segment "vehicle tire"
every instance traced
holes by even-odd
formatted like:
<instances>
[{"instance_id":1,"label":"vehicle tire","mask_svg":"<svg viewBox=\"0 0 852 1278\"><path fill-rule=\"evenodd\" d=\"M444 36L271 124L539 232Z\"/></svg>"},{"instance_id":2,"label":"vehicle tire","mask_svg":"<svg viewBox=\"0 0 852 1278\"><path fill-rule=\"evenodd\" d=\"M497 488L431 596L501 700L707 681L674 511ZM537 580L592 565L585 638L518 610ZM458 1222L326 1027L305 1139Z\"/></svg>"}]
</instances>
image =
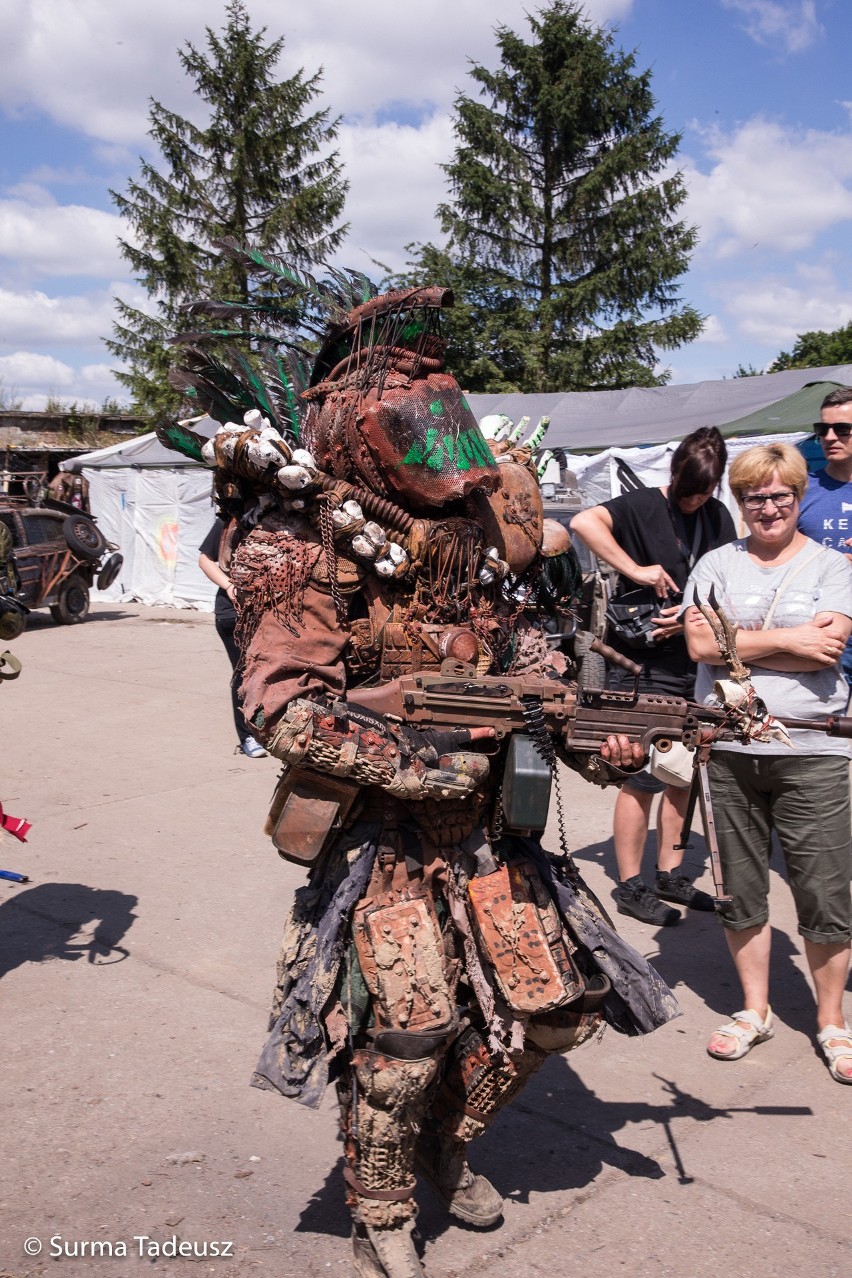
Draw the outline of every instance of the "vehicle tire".
<instances>
[{"instance_id":1,"label":"vehicle tire","mask_svg":"<svg viewBox=\"0 0 852 1278\"><path fill-rule=\"evenodd\" d=\"M595 636L588 631L578 632L575 638L575 649L578 669L577 680L579 688L587 688L604 689L606 680L606 661L599 653L589 651L589 645Z\"/></svg>"},{"instance_id":2,"label":"vehicle tire","mask_svg":"<svg viewBox=\"0 0 852 1278\"><path fill-rule=\"evenodd\" d=\"M49 608L55 622L62 624L74 624L84 621L89 611L89 589L82 577L76 574L72 574L61 583L57 603Z\"/></svg>"},{"instance_id":3,"label":"vehicle tire","mask_svg":"<svg viewBox=\"0 0 852 1278\"><path fill-rule=\"evenodd\" d=\"M115 552L106 559L101 567L96 583L98 590L102 591L108 589L113 583L117 577L123 563L123 557L120 553Z\"/></svg>"},{"instance_id":4,"label":"vehicle tire","mask_svg":"<svg viewBox=\"0 0 852 1278\"><path fill-rule=\"evenodd\" d=\"M106 547L106 539L91 519L81 514L68 516L63 523L63 534L70 549L78 558L88 563L98 562Z\"/></svg>"}]
</instances>

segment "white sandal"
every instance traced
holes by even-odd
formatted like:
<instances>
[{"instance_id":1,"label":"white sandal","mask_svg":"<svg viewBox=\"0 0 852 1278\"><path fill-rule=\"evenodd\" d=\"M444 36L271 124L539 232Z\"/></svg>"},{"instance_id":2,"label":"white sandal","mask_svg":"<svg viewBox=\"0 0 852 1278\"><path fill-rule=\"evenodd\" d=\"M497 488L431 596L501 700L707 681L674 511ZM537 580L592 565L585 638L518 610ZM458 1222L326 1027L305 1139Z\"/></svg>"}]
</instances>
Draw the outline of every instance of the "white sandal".
<instances>
[{"instance_id":1,"label":"white sandal","mask_svg":"<svg viewBox=\"0 0 852 1278\"><path fill-rule=\"evenodd\" d=\"M829 1025L817 1034L817 1041L827 1062L830 1073L836 1081L847 1084L852 1084L852 1075L847 1075L840 1073L837 1067L837 1062L844 1057L852 1059L852 1030L847 1022L843 1026ZM840 1039L845 1040L844 1046L829 1046L830 1039Z\"/></svg>"},{"instance_id":2,"label":"white sandal","mask_svg":"<svg viewBox=\"0 0 852 1278\"><path fill-rule=\"evenodd\" d=\"M738 1060L745 1056L756 1044L766 1041L774 1036L772 1009L768 1008L766 1017L763 1021L756 1011L748 1009L735 1013L730 1022L715 1029L711 1038L717 1035L725 1035L735 1040L737 1046L733 1052L728 1053L713 1051L708 1044L707 1053L716 1060ZM736 1023L742 1021L746 1022L747 1026Z\"/></svg>"}]
</instances>

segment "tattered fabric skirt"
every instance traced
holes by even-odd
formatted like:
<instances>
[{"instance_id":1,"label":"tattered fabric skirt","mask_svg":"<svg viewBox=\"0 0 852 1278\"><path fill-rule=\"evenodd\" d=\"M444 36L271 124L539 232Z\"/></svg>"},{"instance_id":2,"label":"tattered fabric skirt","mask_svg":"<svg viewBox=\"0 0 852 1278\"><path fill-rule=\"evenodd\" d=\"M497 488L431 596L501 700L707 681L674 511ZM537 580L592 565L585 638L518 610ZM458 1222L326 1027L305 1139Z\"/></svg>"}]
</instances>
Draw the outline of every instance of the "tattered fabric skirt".
<instances>
[{"instance_id":1,"label":"tattered fabric skirt","mask_svg":"<svg viewBox=\"0 0 852 1278\"><path fill-rule=\"evenodd\" d=\"M284 933L269 1035L252 1079L253 1086L274 1091L312 1107L319 1106L336 1060L346 1061L353 1028L352 1006L345 1011L338 995L342 971L349 959L352 913L369 890L382 829L379 823L359 822L338 840L330 854L312 871L310 881L296 892ZM579 878L575 868L548 856L536 840L512 836L500 844L500 855L534 865L583 961L584 970L602 972L612 986L600 1009L602 1018L618 1032L630 1035L649 1033L680 1014L674 995L647 961L617 934L600 906ZM484 1025L506 1030L503 1048L521 1048L523 1041L522 1024L518 1021L502 1027L494 1010L488 964L482 962L457 901L441 902L448 925L468 933L459 947L466 989L472 991L482 1011ZM463 846L443 852L449 860L466 855Z\"/></svg>"}]
</instances>

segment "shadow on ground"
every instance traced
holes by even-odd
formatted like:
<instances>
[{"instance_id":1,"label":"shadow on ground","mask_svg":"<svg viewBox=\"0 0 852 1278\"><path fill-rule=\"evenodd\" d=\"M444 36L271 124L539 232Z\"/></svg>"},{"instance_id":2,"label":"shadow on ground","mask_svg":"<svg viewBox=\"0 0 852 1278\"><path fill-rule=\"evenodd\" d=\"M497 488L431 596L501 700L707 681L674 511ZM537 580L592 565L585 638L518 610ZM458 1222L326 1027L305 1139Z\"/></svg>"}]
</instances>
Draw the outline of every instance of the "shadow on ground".
<instances>
[{"instance_id":1,"label":"shadow on ground","mask_svg":"<svg viewBox=\"0 0 852 1278\"><path fill-rule=\"evenodd\" d=\"M680 1155L672 1119L705 1123L728 1118L737 1112L771 1115L810 1115L809 1107L774 1106L716 1107L680 1089L674 1081L661 1078L667 1099L660 1103L601 1100L571 1068L566 1058L552 1056L518 1099L500 1113L493 1127L470 1147L472 1169L488 1177L505 1199L526 1204L532 1195L585 1189L610 1168L628 1176L657 1180L669 1174L658 1161L615 1137L635 1125L659 1125L664 1131L679 1185L694 1183ZM349 1215L344 1205L342 1159L331 1171L303 1210L296 1232L349 1236ZM418 1186L418 1233L424 1242L433 1242L449 1228L466 1228L448 1214L422 1180Z\"/></svg>"},{"instance_id":2,"label":"shadow on ground","mask_svg":"<svg viewBox=\"0 0 852 1278\"><path fill-rule=\"evenodd\" d=\"M95 888L76 883L49 883L22 891L0 905L0 978L26 962L40 963L49 960L77 961L85 956L89 963L101 966L121 961L130 953L120 943L136 917L133 910L138 901L135 896L112 890ZM72 939L93 923L98 923L91 937L84 941Z\"/></svg>"}]
</instances>

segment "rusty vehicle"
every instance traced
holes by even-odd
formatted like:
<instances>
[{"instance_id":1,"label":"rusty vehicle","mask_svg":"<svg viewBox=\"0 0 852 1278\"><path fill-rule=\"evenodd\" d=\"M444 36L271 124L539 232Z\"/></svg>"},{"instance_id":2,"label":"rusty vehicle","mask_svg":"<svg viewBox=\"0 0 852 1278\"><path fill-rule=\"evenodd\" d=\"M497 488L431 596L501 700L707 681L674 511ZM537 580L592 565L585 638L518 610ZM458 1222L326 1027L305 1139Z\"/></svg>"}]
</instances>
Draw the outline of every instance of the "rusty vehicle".
<instances>
[{"instance_id":1,"label":"rusty vehicle","mask_svg":"<svg viewBox=\"0 0 852 1278\"><path fill-rule=\"evenodd\" d=\"M0 521L11 536L11 552L7 559L5 578L6 597L26 611L48 607L54 620L62 624L74 624L84 621L89 611L90 591L93 585L104 590L115 581L124 559L114 544L108 542L92 516L70 505L49 499L43 505L32 505L28 498L0 495Z\"/></svg>"}]
</instances>

